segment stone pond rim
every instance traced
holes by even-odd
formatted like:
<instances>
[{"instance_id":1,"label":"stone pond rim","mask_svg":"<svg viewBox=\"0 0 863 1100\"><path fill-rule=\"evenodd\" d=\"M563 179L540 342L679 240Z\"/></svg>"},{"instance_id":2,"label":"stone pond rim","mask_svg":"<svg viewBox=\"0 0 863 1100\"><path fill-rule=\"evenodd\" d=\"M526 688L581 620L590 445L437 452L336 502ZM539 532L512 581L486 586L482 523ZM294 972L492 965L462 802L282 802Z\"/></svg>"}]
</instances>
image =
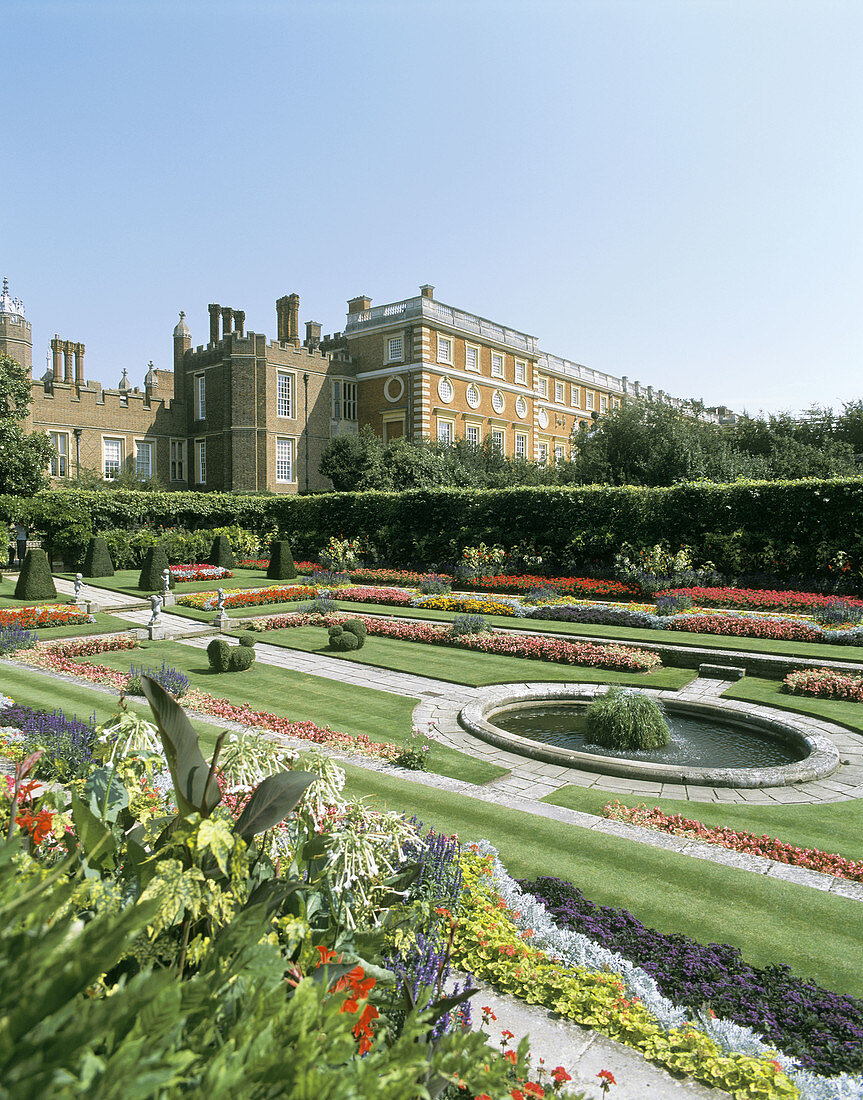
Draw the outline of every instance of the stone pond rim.
<instances>
[{"instance_id":1,"label":"stone pond rim","mask_svg":"<svg viewBox=\"0 0 863 1100\"><path fill-rule=\"evenodd\" d=\"M793 713L779 716L774 709L733 700L711 698L709 702L683 698L673 692L641 688L648 695L658 699L669 714L716 720L763 732L785 740L806 753L804 759L783 765L747 768L698 768L592 754L549 745L507 732L494 725L494 715L509 706L549 702L566 703L589 702L607 690L607 686L583 683L503 684L487 688L459 712L459 723L471 734L502 749L552 764L630 779L720 787L755 788L786 786L828 778L840 766L840 753L830 734L830 725L808 718L801 723Z\"/></svg>"}]
</instances>

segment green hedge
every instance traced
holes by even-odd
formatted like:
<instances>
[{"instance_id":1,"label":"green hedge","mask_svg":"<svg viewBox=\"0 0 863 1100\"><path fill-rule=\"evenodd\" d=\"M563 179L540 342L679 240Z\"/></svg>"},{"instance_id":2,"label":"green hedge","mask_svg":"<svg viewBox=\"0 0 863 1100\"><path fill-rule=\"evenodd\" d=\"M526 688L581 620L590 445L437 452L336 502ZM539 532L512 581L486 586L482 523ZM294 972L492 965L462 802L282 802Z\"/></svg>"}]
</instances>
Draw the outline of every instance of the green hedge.
<instances>
[{"instance_id":1,"label":"green hedge","mask_svg":"<svg viewBox=\"0 0 863 1100\"><path fill-rule=\"evenodd\" d=\"M289 541L298 559L315 557L332 536L367 536L388 563L428 567L452 562L464 547L484 542L510 548L523 541L531 542L552 568L570 571L610 560L624 542L643 548L662 541L673 549L686 544L726 573L761 570L780 576L823 572L839 550L850 555L857 569L863 564L863 478L780 482L692 483L665 488L589 486L585 487L522 487L504 490L420 490L404 492L329 493L307 497L116 491L100 493L49 490L29 499L0 497L0 516L22 515L32 528L43 533L52 548L64 539L63 529L86 530L86 536L115 528L183 526L196 530L236 525L262 538L270 531Z\"/></svg>"}]
</instances>

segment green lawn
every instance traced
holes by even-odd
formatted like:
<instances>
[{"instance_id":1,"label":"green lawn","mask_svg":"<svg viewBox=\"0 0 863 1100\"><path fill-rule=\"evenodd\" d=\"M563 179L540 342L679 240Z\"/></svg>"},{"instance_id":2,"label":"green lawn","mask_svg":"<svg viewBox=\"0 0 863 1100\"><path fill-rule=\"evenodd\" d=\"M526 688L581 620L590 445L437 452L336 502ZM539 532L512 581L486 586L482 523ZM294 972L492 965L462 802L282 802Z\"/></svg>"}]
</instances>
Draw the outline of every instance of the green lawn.
<instances>
[{"instance_id":1,"label":"green lawn","mask_svg":"<svg viewBox=\"0 0 863 1100\"><path fill-rule=\"evenodd\" d=\"M340 653L325 650L328 636L321 627L300 627L271 631L259 636L261 642L308 652L324 652L326 656L403 672L418 674L455 683L473 686L529 680L608 682L622 683L676 690L695 677L694 670L663 668L651 673L635 673L613 672L586 667L460 650L448 647L368 635L362 650Z\"/></svg>"},{"instance_id":2,"label":"green lawn","mask_svg":"<svg viewBox=\"0 0 863 1100\"><path fill-rule=\"evenodd\" d=\"M42 628L35 631L40 640L52 640L69 637L123 631L128 631L136 625L109 613L100 612L95 614L95 622L57 627Z\"/></svg>"},{"instance_id":3,"label":"green lawn","mask_svg":"<svg viewBox=\"0 0 863 1100\"><path fill-rule=\"evenodd\" d=\"M373 689L338 682L257 662L245 673L214 674L210 671L205 651L177 642L143 642L141 650L98 654L90 662L126 671L132 663L159 668L162 661L181 670L189 677L190 685L237 704L271 712L295 721L308 721L353 735L364 735L377 742L407 743L412 729L412 713L417 700ZM473 758L443 745L433 744L428 767L433 772L458 778L471 783L484 783L505 773L506 769Z\"/></svg>"},{"instance_id":4,"label":"green lawn","mask_svg":"<svg viewBox=\"0 0 863 1100\"><path fill-rule=\"evenodd\" d=\"M860 903L808 888L673 853L501 807L404 782L387 775L349 767L348 793L354 796L376 796L387 808L417 815L424 824L450 834L457 833L462 842L486 838L498 848L506 868L516 877L551 875L571 881L596 903L625 907L646 924L666 933L680 932L704 943L731 943L739 947L747 960L756 965L782 963L833 990L863 996L863 914Z\"/></svg>"},{"instance_id":5,"label":"green lawn","mask_svg":"<svg viewBox=\"0 0 863 1100\"><path fill-rule=\"evenodd\" d=\"M863 647L753 638L727 637L709 634L692 634L673 631L657 631L638 628L515 618L510 616L488 615L487 619L493 626L514 631L525 630L594 638L604 642L613 642L673 645L685 648L707 648L784 656L798 656L807 660L836 660L863 662ZM443 610L361 603L348 601L337 601L338 609L364 615L375 615L431 621L449 622L462 613ZM298 603L291 603L227 609L230 618L249 618L296 611ZM205 612L185 607L171 607L167 611L201 620L212 616L212 611Z\"/></svg>"}]
</instances>

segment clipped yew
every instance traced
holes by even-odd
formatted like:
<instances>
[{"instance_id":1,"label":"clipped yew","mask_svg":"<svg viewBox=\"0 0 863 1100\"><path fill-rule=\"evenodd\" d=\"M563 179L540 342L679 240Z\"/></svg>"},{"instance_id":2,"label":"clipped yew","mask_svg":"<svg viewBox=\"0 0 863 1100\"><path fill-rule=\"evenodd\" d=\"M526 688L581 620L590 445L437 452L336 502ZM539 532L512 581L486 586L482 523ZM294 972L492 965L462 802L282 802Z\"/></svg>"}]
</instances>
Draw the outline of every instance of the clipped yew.
<instances>
[{"instance_id":1,"label":"clipped yew","mask_svg":"<svg viewBox=\"0 0 863 1100\"><path fill-rule=\"evenodd\" d=\"M270 559L266 574L268 579L280 580L297 578L297 572L290 545L286 540L276 540L271 543L270 550Z\"/></svg>"},{"instance_id":2,"label":"clipped yew","mask_svg":"<svg viewBox=\"0 0 863 1100\"><path fill-rule=\"evenodd\" d=\"M250 668L255 658L254 644L255 640L251 634L242 634L238 646L231 646L224 638L215 638L207 645L207 653L211 671L218 673L237 672L244 671Z\"/></svg>"},{"instance_id":3,"label":"clipped yew","mask_svg":"<svg viewBox=\"0 0 863 1100\"><path fill-rule=\"evenodd\" d=\"M163 587L163 576L164 570L170 568L165 550L161 546L157 545L147 550L138 582L138 588L145 591L160 592ZM175 585L172 577L171 588Z\"/></svg>"},{"instance_id":4,"label":"clipped yew","mask_svg":"<svg viewBox=\"0 0 863 1100\"><path fill-rule=\"evenodd\" d=\"M114 568L106 541L103 536L94 536L90 538L81 569L82 575L90 578L114 576Z\"/></svg>"},{"instance_id":5,"label":"clipped yew","mask_svg":"<svg viewBox=\"0 0 863 1100\"><path fill-rule=\"evenodd\" d=\"M42 549L32 549L27 551L18 579L15 590L15 598L26 600L43 600L56 598L57 594L46 552Z\"/></svg>"},{"instance_id":6,"label":"clipped yew","mask_svg":"<svg viewBox=\"0 0 863 1100\"><path fill-rule=\"evenodd\" d=\"M235 566L235 560L232 548L228 537L224 535L216 535L212 544L209 557L209 564L226 568L232 570Z\"/></svg>"}]
</instances>

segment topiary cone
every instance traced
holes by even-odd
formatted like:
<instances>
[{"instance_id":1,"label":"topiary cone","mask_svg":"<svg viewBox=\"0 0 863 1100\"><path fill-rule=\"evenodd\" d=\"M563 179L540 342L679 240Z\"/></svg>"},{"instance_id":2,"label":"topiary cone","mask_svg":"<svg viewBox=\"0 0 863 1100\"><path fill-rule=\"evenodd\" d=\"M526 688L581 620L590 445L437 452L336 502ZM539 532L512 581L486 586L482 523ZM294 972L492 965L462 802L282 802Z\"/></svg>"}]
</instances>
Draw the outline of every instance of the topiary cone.
<instances>
[{"instance_id":1,"label":"topiary cone","mask_svg":"<svg viewBox=\"0 0 863 1100\"><path fill-rule=\"evenodd\" d=\"M140 575L138 585L139 589L152 592L161 592L163 587L162 573L169 568L166 552L162 546L157 545L147 550ZM173 588L173 579L171 584Z\"/></svg>"},{"instance_id":2,"label":"topiary cone","mask_svg":"<svg viewBox=\"0 0 863 1100\"><path fill-rule=\"evenodd\" d=\"M114 575L114 569L106 541L102 536L93 536L89 541L81 571L83 576L90 578L103 577L109 577Z\"/></svg>"},{"instance_id":3,"label":"topiary cone","mask_svg":"<svg viewBox=\"0 0 863 1100\"><path fill-rule=\"evenodd\" d=\"M19 576L15 591L15 599L34 600L43 600L56 598L57 594L46 552L41 549L30 549L26 554Z\"/></svg>"},{"instance_id":4,"label":"topiary cone","mask_svg":"<svg viewBox=\"0 0 863 1100\"><path fill-rule=\"evenodd\" d=\"M271 555L266 574L267 578L277 580L292 579L298 576L289 543L284 540L276 540L271 543L270 549Z\"/></svg>"},{"instance_id":5,"label":"topiary cone","mask_svg":"<svg viewBox=\"0 0 863 1100\"><path fill-rule=\"evenodd\" d=\"M209 564L226 568L232 570L235 566L235 559L229 539L223 535L219 535L214 538L209 557Z\"/></svg>"}]
</instances>

